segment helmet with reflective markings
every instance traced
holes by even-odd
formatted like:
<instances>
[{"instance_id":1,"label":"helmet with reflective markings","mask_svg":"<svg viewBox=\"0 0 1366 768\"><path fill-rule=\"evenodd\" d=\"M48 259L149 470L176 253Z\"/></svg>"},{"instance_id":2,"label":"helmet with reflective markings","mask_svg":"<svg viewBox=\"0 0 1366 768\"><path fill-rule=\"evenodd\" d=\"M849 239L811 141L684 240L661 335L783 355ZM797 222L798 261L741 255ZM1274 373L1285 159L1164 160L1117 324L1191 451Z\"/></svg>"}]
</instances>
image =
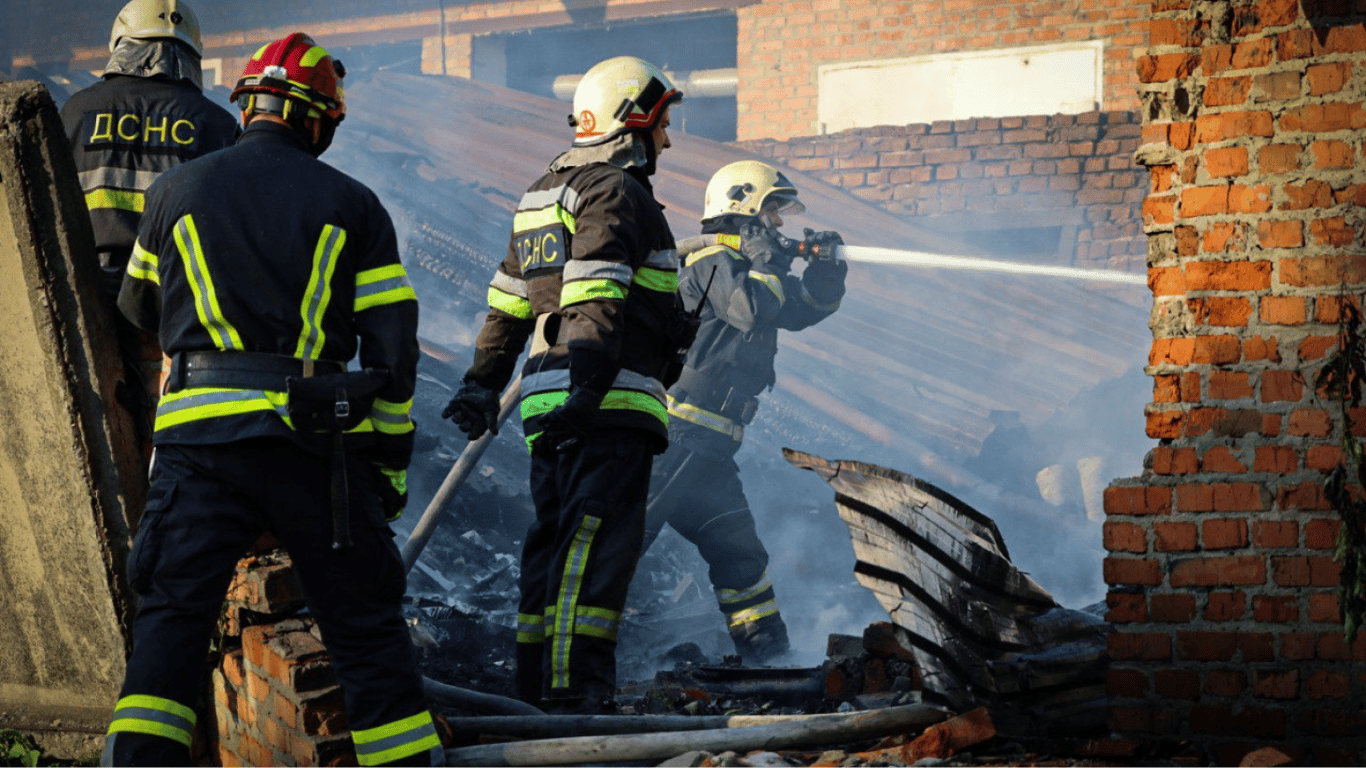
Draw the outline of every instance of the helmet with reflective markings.
<instances>
[{"instance_id":1,"label":"helmet with reflective markings","mask_svg":"<svg viewBox=\"0 0 1366 768\"><path fill-rule=\"evenodd\" d=\"M796 187L776 168L762 161L745 160L728 164L717 171L708 182L705 192L702 223L726 215L756 216L767 207L775 213L786 214L801 214L806 208L798 199Z\"/></svg>"},{"instance_id":2,"label":"helmet with reflective markings","mask_svg":"<svg viewBox=\"0 0 1366 768\"><path fill-rule=\"evenodd\" d=\"M262 112L279 115L287 120L297 117L319 117L334 125L345 117L345 98L342 80L345 75L345 68L306 34L297 32L261 47L250 59L230 96L245 112Z\"/></svg>"},{"instance_id":3,"label":"helmet with reflective markings","mask_svg":"<svg viewBox=\"0 0 1366 768\"><path fill-rule=\"evenodd\" d=\"M112 53L122 38L143 40L156 39L176 39L190 46L197 54L202 53L199 22L190 7L178 0L131 0L121 10L112 27L109 48Z\"/></svg>"},{"instance_id":4,"label":"helmet with reflective markings","mask_svg":"<svg viewBox=\"0 0 1366 768\"><path fill-rule=\"evenodd\" d=\"M654 130L669 104L682 99L683 95L660 69L636 57L619 56L598 63L585 74L576 88L569 122L575 129L574 146L591 146L603 143L629 131L638 130Z\"/></svg>"}]
</instances>

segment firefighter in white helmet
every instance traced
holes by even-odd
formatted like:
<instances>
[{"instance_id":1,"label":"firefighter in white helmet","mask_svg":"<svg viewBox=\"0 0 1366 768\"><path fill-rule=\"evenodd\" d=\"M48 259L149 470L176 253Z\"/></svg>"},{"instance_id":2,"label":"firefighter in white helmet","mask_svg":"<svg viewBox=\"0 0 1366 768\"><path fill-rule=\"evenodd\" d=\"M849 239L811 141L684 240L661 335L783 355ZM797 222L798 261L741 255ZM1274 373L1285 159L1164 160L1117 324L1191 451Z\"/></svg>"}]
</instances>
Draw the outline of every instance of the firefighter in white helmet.
<instances>
[{"instance_id":1,"label":"firefighter in white helmet","mask_svg":"<svg viewBox=\"0 0 1366 768\"><path fill-rule=\"evenodd\" d=\"M99 270L92 263L89 268L100 276L102 291L116 319L116 332L125 366L125 378L118 391L119 400L131 410L144 438L150 438L149 414L153 403L138 364L144 358L159 359L159 353L143 355L143 347L155 347L155 340L124 322L114 307L144 207L145 190L161 173L189 160L232 145L240 131L236 117L201 94L201 29L192 8L177 0L132 0L122 9L113 25L109 45L111 55L101 80L70 96L60 114L74 157L93 230Z\"/></svg>"},{"instance_id":2,"label":"firefighter in white helmet","mask_svg":"<svg viewBox=\"0 0 1366 768\"><path fill-rule=\"evenodd\" d=\"M498 394L510 381L517 360L530 338L529 358L522 370L521 414L531 458L530 483L537 516L526 536L522 557L517 652L517 696L557 713L605 713L614 711L616 639L629 584L641 550L646 493L653 457L665 449L668 437L665 392L679 369L678 350L690 341L690 322L679 301L675 242L649 180L660 153L669 147L670 106L682 96L660 69L640 59L622 56L598 63L582 79L573 101L574 142L525 193L515 213L507 255L488 288L490 311L476 340L473 361L442 417L453 419L472 440L497 427Z\"/></svg>"},{"instance_id":3,"label":"firefighter in white helmet","mask_svg":"<svg viewBox=\"0 0 1366 768\"><path fill-rule=\"evenodd\" d=\"M798 331L829 317L838 308L845 289L846 264L835 257L835 247L843 241L837 233L807 231L804 242L790 241L776 233L784 215L805 211L793 184L773 166L759 161L740 161L718 169L706 187L702 226L717 243L684 255L679 288L687 307L701 305L701 324L679 379L669 390L670 450L656 465L651 484L646 540L651 543L666 523L697 547L708 565L710 579L737 652L749 663L770 663L789 650L788 634L766 568L769 556L758 535L733 456L739 450L745 426L754 418L760 394L775 383L774 363L779 330ZM799 276L790 270L797 255L808 260Z\"/></svg>"}]
</instances>

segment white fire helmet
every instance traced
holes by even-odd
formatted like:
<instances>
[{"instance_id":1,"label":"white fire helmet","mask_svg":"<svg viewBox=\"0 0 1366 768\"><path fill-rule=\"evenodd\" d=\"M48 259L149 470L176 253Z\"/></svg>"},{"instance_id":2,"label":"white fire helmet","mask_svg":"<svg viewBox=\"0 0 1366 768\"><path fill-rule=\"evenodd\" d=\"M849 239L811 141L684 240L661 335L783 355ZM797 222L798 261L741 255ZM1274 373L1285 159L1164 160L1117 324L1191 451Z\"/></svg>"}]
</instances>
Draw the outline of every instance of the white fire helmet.
<instances>
[{"instance_id":1,"label":"white fire helmet","mask_svg":"<svg viewBox=\"0 0 1366 768\"><path fill-rule=\"evenodd\" d=\"M592 146L606 142L628 131L654 129L665 109L672 103L681 99L683 95L660 69L636 57L620 56L597 63L582 78L575 91L569 123L575 128L574 146Z\"/></svg>"},{"instance_id":2,"label":"white fire helmet","mask_svg":"<svg viewBox=\"0 0 1366 768\"><path fill-rule=\"evenodd\" d=\"M806 208L797 198L797 189L778 169L761 161L745 160L729 164L718 170L708 182L705 192L702 223L729 214L752 217L758 215L767 204L775 214L801 214Z\"/></svg>"},{"instance_id":3,"label":"white fire helmet","mask_svg":"<svg viewBox=\"0 0 1366 768\"><path fill-rule=\"evenodd\" d=\"M177 39L187 44L197 53L202 53L202 46L199 23L195 14L186 4L177 0L131 0L121 10L112 28L109 48L112 53L121 38L144 39Z\"/></svg>"}]
</instances>

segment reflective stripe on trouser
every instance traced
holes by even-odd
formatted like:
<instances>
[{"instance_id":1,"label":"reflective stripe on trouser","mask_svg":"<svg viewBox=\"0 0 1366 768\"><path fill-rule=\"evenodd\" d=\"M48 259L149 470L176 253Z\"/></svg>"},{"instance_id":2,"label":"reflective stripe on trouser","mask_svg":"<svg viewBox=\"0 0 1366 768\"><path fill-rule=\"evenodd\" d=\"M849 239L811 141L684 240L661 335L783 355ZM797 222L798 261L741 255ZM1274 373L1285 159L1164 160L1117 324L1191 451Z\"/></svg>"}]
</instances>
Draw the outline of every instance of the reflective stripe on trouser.
<instances>
[{"instance_id":1,"label":"reflective stripe on trouser","mask_svg":"<svg viewBox=\"0 0 1366 768\"><path fill-rule=\"evenodd\" d=\"M518 695L529 697L539 689L542 699L611 698L616 688L615 652L617 628L643 540L644 503L652 460L651 435L643 430L597 430L586 437L578 448L562 454L532 457L531 489L537 517L528 532L522 556L520 618L544 615L544 642L534 642L534 631L518 634ZM540 664L528 663L533 653L539 653ZM519 622L519 630L535 624Z\"/></svg>"},{"instance_id":2,"label":"reflective stripe on trouser","mask_svg":"<svg viewBox=\"0 0 1366 768\"><path fill-rule=\"evenodd\" d=\"M778 613L778 607L772 583L765 573L759 582L741 589L716 589L715 594L721 611L726 617L728 627L733 629L745 624L756 622L764 618Z\"/></svg>"},{"instance_id":3,"label":"reflective stripe on trouser","mask_svg":"<svg viewBox=\"0 0 1366 768\"><path fill-rule=\"evenodd\" d=\"M178 702L197 702L201 692L210 637L236 563L265 530L272 530L289 553L343 689L347 718L355 730L372 729L427 712L415 654L400 608L406 584L402 562L379 504L374 475L365 461L348 462L351 547L336 552L330 547L329 458L304 453L289 438L251 438L228 444L203 446L159 445L146 507L128 561L128 579L140 598L132 630L133 640L121 697L145 696ZM119 764L190 764L189 748L167 739L120 731L112 735L112 762ZM278 476L280 467L289 467L289 482L263 483L260 478Z\"/></svg>"},{"instance_id":4,"label":"reflective stripe on trouser","mask_svg":"<svg viewBox=\"0 0 1366 768\"><path fill-rule=\"evenodd\" d=\"M427 752L432 758L428 765L444 765L444 754L430 711L424 711L408 717L370 729L353 729L351 733L358 762L362 766L382 765Z\"/></svg>"}]
</instances>

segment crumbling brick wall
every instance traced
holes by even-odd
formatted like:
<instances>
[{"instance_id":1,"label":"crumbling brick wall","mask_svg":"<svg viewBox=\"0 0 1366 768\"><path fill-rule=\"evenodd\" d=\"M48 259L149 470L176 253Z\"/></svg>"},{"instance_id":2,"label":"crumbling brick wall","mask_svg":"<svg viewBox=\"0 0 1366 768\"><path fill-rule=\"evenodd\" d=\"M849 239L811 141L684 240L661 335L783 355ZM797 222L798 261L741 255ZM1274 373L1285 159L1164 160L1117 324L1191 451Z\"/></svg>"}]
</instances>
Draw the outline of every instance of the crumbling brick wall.
<instances>
[{"instance_id":1,"label":"crumbling brick wall","mask_svg":"<svg viewBox=\"0 0 1366 768\"><path fill-rule=\"evenodd\" d=\"M1147 251L1138 216L1147 183L1146 174L1132 162L1141 135L1137 112L1094 112L1077 115L1032 116L966 120L848 130L834 135L744 142L746 148L817 176L895 214L924 220L945 215L979 214L984 217L1007 212L1033 215L1040 224L1066 213L1075 224L1063 235L1076 242L1072 262L1080 266L1140 271Z\"/></svg>"},{"instance_id":2,"label":"crumbling brick wall","mask_svg":"<svg viewBox=\"0 0 1366 768\"><path fill-rule=\"evenodd\" d=\"M1339 521L1321 491L1325 472L1341 461L1339 412L1313 390L1313 374L1335 347L1341 290L1357 298L1366 290L1366 257L1362 256L1366 169L1362 154L1366 84L1366 2L1153 0L1151 50L1138 61L1145 118L1139 159L1150 171L1151 187L1143 209L1154 303L1150 368L1155 390L1147 414L1147 434L1161 442L1147 457L1142 478L1118 482L1107 490L1104 536L1113 665L1109 678L1112 728L1125 735L1196 741L1224 764L1235 764L1253 744L1284 744L1318 764L1359 764L1363 758L1366 636L1349 645L1343 640L1333 548Z\"/></svg>"},{"instance_id":3,"label":"crumbling brick wall","mask_svg":"<svg viewBox=\"0 0 1366 768\"><path fill-rule=\"evenodd\" d=\"M793 0L764 0L759 4L738 8L739 141L768 137L784 138L817 134L817 68L826 64L1105 39L1102 110L1128 111L1137 107L1133 58L1145 41L1144 26L1149 0L1023 0L991 3L950 0L891 2L884 0L844 0L816 3ZM915 98L915 94L888 94L888 98Z\"/></svg>"}]
</instances>

